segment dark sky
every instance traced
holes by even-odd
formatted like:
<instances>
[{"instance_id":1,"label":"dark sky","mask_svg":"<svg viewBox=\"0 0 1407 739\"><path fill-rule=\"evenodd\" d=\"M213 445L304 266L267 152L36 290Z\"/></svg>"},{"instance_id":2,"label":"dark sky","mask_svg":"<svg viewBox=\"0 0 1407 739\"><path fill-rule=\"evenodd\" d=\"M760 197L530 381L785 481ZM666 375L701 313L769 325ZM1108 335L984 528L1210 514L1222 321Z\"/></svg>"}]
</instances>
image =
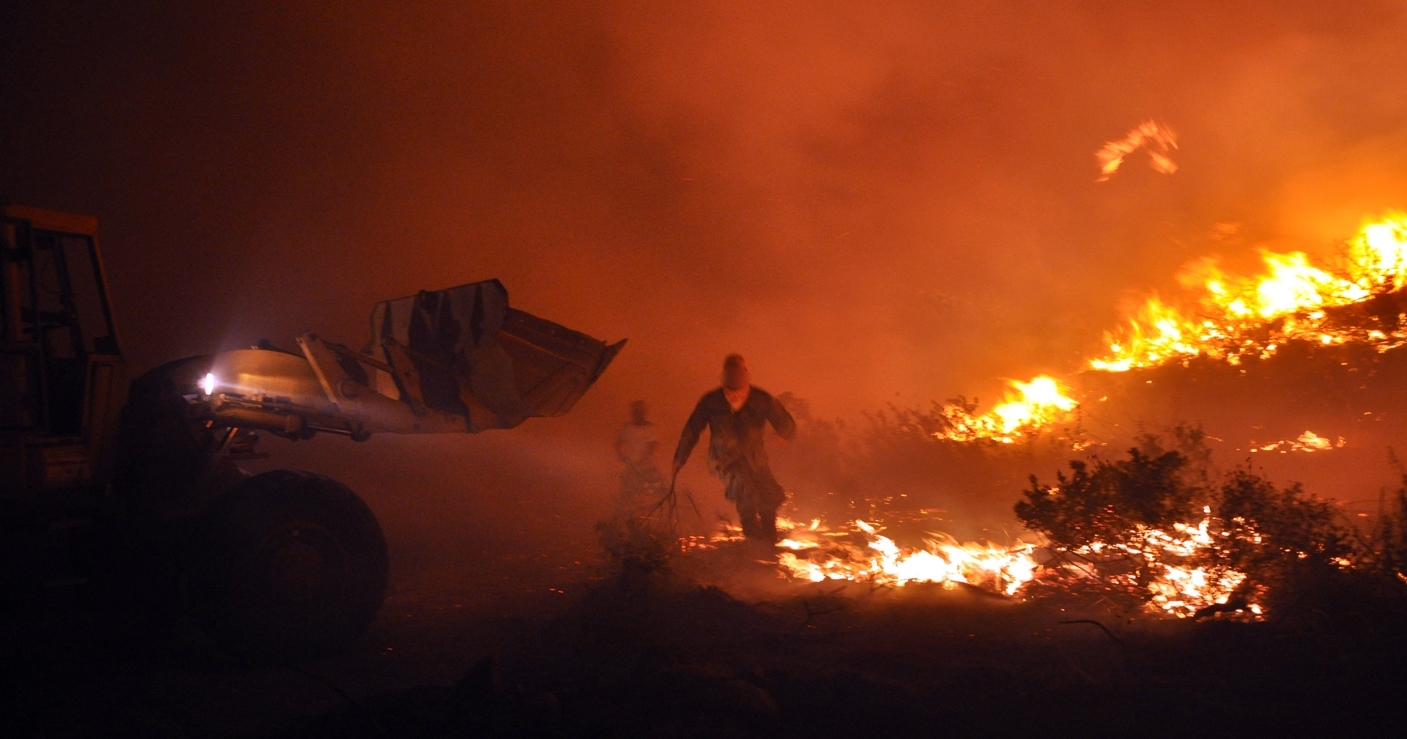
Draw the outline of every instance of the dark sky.
<instances>
[{"instance_id":1,"label":"dark sky","mask_svg":"<svg viewBox=\"0 0 1407 739\"><path fill-rule=\"evenodd\" d=\"M136 368L268 337L285 344L308 328L359 345L373 301L489 277L502 278L517 306L607 339L630 338L628 349L571 417L539 424L551 434L599 436L635 395L656 401L661 422L673 429L731 350L749 354L758 385L807 397L825 414L855 414L891 400L994 394L1003 378L1075 369L1133 296L1172 287L1179 265L1213 251L1233 262L1254 258L1255 244L1328 250L1367 214L1407 205L1407 20L1401 3L1199 2L1156 9L1142 2L417 3L162 3L133 1L106 5L7 3L0 12L0 188L12 201L97 215L124 338ZM1096 184L1095 149L1150 117L1178 131L1177 174L1158 175L1136 156L1111 181ZM1215 241L1216 223L1239 223L1243 240Z\"/></svg>"}]
</instances>

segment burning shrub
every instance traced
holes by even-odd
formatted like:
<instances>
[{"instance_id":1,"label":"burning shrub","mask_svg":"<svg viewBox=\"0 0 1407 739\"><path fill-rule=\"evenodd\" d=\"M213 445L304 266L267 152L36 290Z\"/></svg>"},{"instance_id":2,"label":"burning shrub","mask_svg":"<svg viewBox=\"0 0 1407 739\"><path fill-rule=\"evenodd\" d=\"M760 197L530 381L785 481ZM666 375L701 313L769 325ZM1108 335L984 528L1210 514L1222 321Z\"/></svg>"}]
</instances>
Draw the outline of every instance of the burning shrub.
<instances>
[{"instance_id":1,"label":"burning shrub","mask_svg":"<svg viewBox=\"0 0 1407 739\"><path fill-rule=\"evenodd\" d=\"M1141 449L1130 449L1128 460L1071 461L1071 474L1058 473L1056 485L1044 485L1034 476L1015 513L1027 527L1044 535L1054 554L1047 566L1056 573L1082 578L1135 597L1180 617L1226 611L1260 613L1259 594L1269 588L1298 589L1315 575L1336 572L1352 563L1358 555L1351 530L1338 522L1333 505L1305 493L1298 485L1280 489L1249 469L1234 470L1214 491L1199 483L1207 476L1189 468L1189 460L1196 458L1200 437L1183 429L1176 438L1183 451L1162 451L1156 437L1144 437Z\"/></svg>"},{"instance_id":2,"label":"burning shrub","mask_svg":"<svg viewBox=\"0 0 1407 739\"><path fill-rule=\"evenodd\" d=\"M1209 610L1232 610L1257 601L1282 617L1341 610L1346 600L1360 600L1369 581L1377 579L1369 568L1350 570L1366 563L1368 551L1356 543L1353 529L1341 522L1334 504L1305 493L1298 484L1281 489L1248 469L1238 469L1227 475L1218 493L1215 519L1220 529L1214 545L1203 552L1201 558L1217 571L1242 573L1245 577L1227 605Z\"/></svg>"},{"instance_id":3,"label":"burning shrub","mask_svg":"<svg viewBox=\"0 0 1407 739\"><path fill-rule=\"evenodd\" d=\"M974 414L977 403L962 397L910 407L892 405L875 413L865 414L863 423L851 424L812 418L803 400L790 396L782 396L801 429L792 445L772 451L778 474L809 516L820 515L831 520L856 519L898 521L902 519L942 520L949 533L977 539L1006 524L1013 498L1031 464L1056 464L1070 453L1071 437L1055 431L1008 444L992 440L956 441L949 437L955 431L949 417L955 409Z\"/></svg>"},{"instance_id":4,"label":"burning shrub","mask_svg":"<svg viewBox=\"0 0 1407 739\"><path fill-rule=\"evenodd\" d=\"M1092 464L1078 460L1070 462L1071 476L1058 471L1056 485L1044 485L1032 474L1031 485L1015 508L1016 515L1028 528L1042 533L1057 550L1100 552L1108 548L1131 556L1140 552L1145 530L1169 528L1174 524L1188 521L1193 517L1195 500L1202 491L1185 484L1180 474L1187 463L1187 457L1175 450L1152 455L1135 448L1129 450L1129 460L1110 462L1095 457Z\"/></svg>"},{"instance_id":5,"label":"burning shrub","mask_svg":"<svg viewBox=\"0 0 1407 739\"><path fill-rule=\"evenodd\" d=\"M1333 504L1305 493L1299 485L1279 489L1262 477L1242 468L1230 473L1220 489L1216 512L1222 528L1221 539L1208 553L1221 564L1244 572L1253 580L1262 582L1283 577L1287 568L1340 567L1349 564L1356 554L1351 530L1338 522Z\"/></svg>"},{"instance_id":6,"label":"burning shrub","mask_svg":"<svg viewBox=\"0 0 1407 739\"><path fill-rule=\"evenodd\" d=\"M1196 524L1198 504L1206 501L1206 488L1188 481L1200 478L1188 470L1190 456L1180 451L1163 451L1156 436L1141 438L1142 449L1129 449L1129 459L1112 462L1096 458L1092 464L1077 460L1070 462L1072 475L1057 474L1057 485L1044 485L1034 476L1015 512L1027 527L1044 535L1053 553L1046 570L1114 594L1118 594L1178 616L1188 616L1227 604L1246 576L1207 559L1204 551L1214 544L1208 506L1201 505L1201 522ZM1178 436L1183 447L1197 447L1200 436Z\"/></svg>"}]
</instances>

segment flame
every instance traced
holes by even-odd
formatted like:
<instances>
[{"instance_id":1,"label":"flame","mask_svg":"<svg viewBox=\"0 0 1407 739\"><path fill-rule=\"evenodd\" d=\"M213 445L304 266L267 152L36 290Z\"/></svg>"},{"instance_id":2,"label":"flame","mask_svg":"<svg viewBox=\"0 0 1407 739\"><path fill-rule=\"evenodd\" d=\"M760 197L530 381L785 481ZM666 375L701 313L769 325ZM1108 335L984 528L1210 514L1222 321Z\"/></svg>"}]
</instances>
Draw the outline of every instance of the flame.
<instances>
[{"instance_id":1,"label":"flame","mask_svg":"<svg viewBox=\"0 0 1407 739\"><path fill-rule=\"evenodd\" d=\"M1057 380L1041 374L1029 382L1009 381L1010 387L1002 402L985 414L975 415L967 408L954 404L945 405L942 411L949 428L936 434L937 438L958 441L989 439L1008 444L1038 432L1043 428L1067 418L1079 403L1065 394Z\"/></svg>"},{"instance_id":2,"label":"flame","mask_svg":"<svg viewBox=\"0 0 1407 739\"><path fill-rule=\"evenodd\" d=\"M1214 605L1224 605L1229 601L1230 595L1245 578L1244 574L1231 570L1216 576L1211 576L1204 567L1190 568L1163 564L1163 573L1149 584L1149 589L1153 594L1151 602L1153 607L1180 618L1192 617L1198 610ZM1257 603L1249 606L1254 615L1261 616L1261 608Z\"/></svg>"},{"instance_id":3,"label":"flame","mask_svg":"<svg viewBox=\"0 0 1407 739\"><path fill-rule=\"evenodd\" d=\"M777 562L781 574L786 578L815 582L843 580L897 586L913 583L938 583L950 588L963 584L1014 597L1021 597L1042 571L1079 579L1099 576L1093 570L1070 561L1037 563L1035 545L1017 541L1010 546L958 541L941 533L926 534L922 547L903 547L884 534L882 524L858 519L835 531L816 518L803 525L783 516L776 521L782 535ZM1146 589L1148 611L1185 619L1210 606L1225 605L1247 578L1243 572L1190 564L1217 545L1210 508L1203 507L1204 519L1196 524L1174 524L1171 533L1157 528L1139 528L1127 542L1110 545L1098 541L1073 552L1087 561L1114 556L1145 562L1150 575L1142 586L1134 573L1105 579L1125 587ZM684 552L707 549L743 539L740 529L730 523L712 537L686 537L680 540ZM1264 607L1252 601L1234 612L1244 618L1258 619L1264 616ZM1249 540L1261 544L1259 534Z\"/></svg>"},{"instance_id":4,"label":"flame","mask_svg":"<svg viewBox=\"0 0 1407 739\"><path fill-rule=\"evenodd\" d=\"M1407 213L1392 213L1380 221L1365 223L1347 245L1344 263L1333 268L1313 263L1305 253L1261 251L1263 271L1249 276L1228 275L1208 259L1183 272L1182 282L1200 294L1192 308L1181 308L1153 295L1134 311L1121 331L1106 335L1108 354L1088 362L1095 371L1123 372L1206 355L1235 365L1248 356L1268 357L1287 341L1307 340L1326 345L1363 340L1384 351L1407 343L1407 330L1354 329L1329 326L1327 310L1407 288ZM779 518L779 529L787 532L778 561L784 575L808 581L853 580L900 586L914 582L973 585L1016 597L1036 579L1035 545L1018 543L1009 547L960 542L934 533L919 547L902 547L873 523L856 519L845 530L833 531L814 518L807 527ZM1135 573L1120 576L1126 586L1146 588L1149 609L1155 612L1187 618L1210 606L1227 605L1247 578L1241 571L1194 564L1219 545L1211 527L1211 511L1205 507L1202 522L1173 524L1172 531L1140 527L1123 544L1094 543L1070 553L1091 561L1111 556L1142 563L1142 584ZM1056 379L1042 374L1028 382L1012 381L1002 403L980 416L971 405L955 403L941 408L949 427L934 437L955 441L991 440L1007 444L1032 437L1075 412L1080 405ZM1125 156L1151 140L1167 149L1177 146L1169 131L1165 140L1150 137L1161 129L1149 122L1120 142L1111 142L1101 154L1106 179L1117 170ZM1252 451L1324 451L1345 446L1307 430L1296 439L1258 447ZM741 538L735 526L706 541L692 541L683 548L704 548ZM1094 577L1098 574L1074 563L1044 565L1074 577ZM1244 617L1261 619L1266 611L1259 603L1249 602L1235 610ZM1257 533L1247 540L1261 545Z\"/></svg>"},{"instance_id":5,"label":"flame","mask_svg":"<svg viewBox=\"0 0 1407 739\"><path fill-rule=\"evenodd\" d=\"M940 534L931 534L922 548L901 547L890 538L881 534L879 526L859 519L850 523L853 530L831 531L817 521L804 530L779 520L779 529L792 529L778 546L784 550L777 559L785 575L806 581L847 580L901 586L913 582L941 583L952 587L960 583L984 588L1007 595L1014 595L1034 578L1037 566L1032 554L1034 546L1018 542L1010 547L973 543L961 543Z\"/></svg>"},{"instance_id":6,"label":"flame","mask_svg":"<svg viewBox=\"0 0 1407 739\"><path fill-rule=\"evenodd\" d=\"M1096 181L1100 182L1107 181L1117 172L1126 157L1141 148L1145 148L1150 157L1150 163L1154 170L1163 174L1171 174L1177 171L1177 165L1170 159L1169 150L1177 148L1176 133L1165 125L1159 125L1156 121L1148 120L1133 129L1124 138L1107 142L1095 155L1100 165L1100 175Z\"/></svg>"},{"instance_id":7,"label":"flame","mask_svg":"<svg viewBox=\"0 0 1407 739\"><path fill-rule=\"evenodd\" d=\"M858 519L836 532L814 521L807 528L779 518L779 529L788 532L779 545L778 563L785 576L812 582L843 580L902 586L909 583L939 583L952 587L962 583L1017 597L1034 581L1041 566L1036 562L1034 545L1019 542L1007 547L977 543L962 543L940 534L929 534L922 547L903 547L882 533L881 525ZM1184 618L1212 605L1225 605L1246 577L1244 573L1187 564L1216 545L1210 512L1204 508L1205 518L1197 524L1174 524L1171 532L1153 528L1139 529L1129 543L1110 545L1096 542L1078 551L1082 555L1122 554L1147 563L1152 576L1146 581L1149 611ZM1061 571L1076 577L1088 577L1090 572L1068 564ZM1258 619L1264 611L1257 603L1239 609ZM1139 588L1133 574L1112 579Z\"/></svg>"},{"instance_id":8,"label":"flame","mask_svg":"<svg viewBox=\"0 0 1407 739\"><path fill-rule=\"evenodd\" d=\"M1262 250L1263 271L1251 276L1230 276L1205 259L1182 277L1200 295L1190 310L1171 306L1155 295L1147 299L1128 319L1123 330L1106 334L1107 354L1088 362L1091 369L1120 372L1203 356L1238 364L1246 357L1269 358L1288 340L1309 340L1325 346L1355 341L1372 342L1383 352L1407 341L1407 333L1329 327L1325 310L1364 301L1374 295L1407 287L1407 215L1396 212L1379 221L1364 224L1348 245L1343 264L1336 269L1314 264L1304 252L1278 253Z\"/></svg>"},{"instance_id":9,"label":"flame","mask_svg":"<svg viewBox=\"0 0 1407 739\"><path fill-rule=\"evenodd\" d=\"M1175 523L1172 532L1154 528L1139 528L1129 543L1110 545L1097 542L1076 551L1082 555L1103 555L1107 552L1121 553L1148 564L1152 574L1145 586L1149 594L1148 607L1153 611L1184 618L1193 616L1200 610L1211 606L1226 605L1235 591L1246 579L1246 574L1230 569L1217 571L1204 566L1193 566L1186 563L1216 546L1216 539L1210 530L1212 519L1209 507L1203 507L1204 519L1196 524ZM1249 611L1251 619L1263 616L1263 607L1252 602L1240 611ZM1078 576L1090 574L1077 567L1067 565L1066 573ZM1123 576L1126 585L1136 585L1135 575Z\"/></svg>"},{"instance_id":10,"label":"flame","mask_svg":"<svg viewBox=\"0 0 1407 739\"><path fill-rule=\"evenodd\" d=\"M1149 297L1131 313L1122 329L1105 334L1106 353L1087 362L1096 371L1121 372L1204 356L1237 365L1247 358L1271 358L1287 341L1310 341L1324 346L1358 342L1372 343L1380 352L1407 344L1407 329L1374 329L1329 325L1327 310L1365 301L1373 296L1407 288L1407 213L1394 212L1379 220L1365 223L1348 243L1342 264L1335 267L1316 264L1303 252L1278 253L1261 249L1262 271L1252 275L1228 275L1211 258L1194 262L1178 277L1196 296L1190 308L1167 303L1158 294ZM992 440L1007 444L1034 436L1054 424L1066 420L1079 405L1056 379L1042 374L1029 382L1012 381L1002 403L982 415L961 404L947 404L941 411L948 428L935 434L936 438L954 441ZM1296 441L1293 451L1311 451L1326 448L1303 438Z\"/></svg>"},{"instance_id":11,"label":"flame","mask_svg":"<svg viewBox=\"0 0 1407 739\"><path fill-rule=\"evenodd\" d=\"M1375 329L1329 325L1327 310L1364 301L1376 295L1407 288L1407 213L1392 212L1379 221L1366 222L1347 246L1342 264L1334 268L1313 263L1304 252L1278 253L1261 249L1262 271L1253 275L1228 275L1211 259L1203 259L1184 269L1178 279L1197 295L1191 308L1179 307L1153 294L1132 312L1122 329L1105 334L1106 354L1089 360L1087 367L1098 371L1121 372L1204 356L1237 365L1247 358L1271 358L1286 342L1298 340L1331 346L1360 341L1374 345L1380 352L1407 344L1407 329ZM985 413L955 402L940 409L947 428L933 435L939 439L961 442L991 440L1006 444L1033 437L1054 424L1066 420L1079 405L1056 379L1043 375L1026 382L1013 381L1001 404ZM1173 135L1149 121L1121 142L1111 142L1105 149L1124 153L1108 160L1109 173L1116 170L1135 138L1139 146L1159 132L1175 148ZM1310 451L1321 448L1302 438L1295 450Z\"/></svg>"},{"instance_id":12,"label":"flame","mask_svg":"<svg viewBox=\"0 0 1407 739\"><path fill-rule=\"evenodd\" d=\"M1350 242L1348 253L1348 277L1356 283L1383 291L1397 290L1407 286L1407 272L1403 271L1407 263L1407 214L1393 213L1381 221L1368 224L1362 227L1358 236Z\"/></svg>"}]
</instances>

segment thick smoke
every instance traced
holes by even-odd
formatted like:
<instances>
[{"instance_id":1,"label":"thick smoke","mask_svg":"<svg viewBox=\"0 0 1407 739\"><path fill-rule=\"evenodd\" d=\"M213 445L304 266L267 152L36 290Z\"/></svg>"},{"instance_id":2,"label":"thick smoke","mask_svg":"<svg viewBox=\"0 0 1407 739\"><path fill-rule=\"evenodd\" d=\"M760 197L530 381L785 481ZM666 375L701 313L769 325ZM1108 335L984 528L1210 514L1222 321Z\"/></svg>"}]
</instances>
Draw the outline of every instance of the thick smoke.
<instances>
[{"instance_id":1,"label":"thick smoke","mask_svg":"<svg viewBox=\"0 0 1407 739\"><path fill-rule=\"evenodd\" d=\"M364 3L200 9L184 3L126 3L104 9L13 7L4 12L0 185L12 200L98 215L125 345L138 367L269 337L279 344L310 328L357 345L373 301L487 277L503 278L516 305L603 338L632 340L616 364L569 418L533 424L502 439L376 440L357 458L363 491L381 510L422 510L422 494L576 500L610 491L610 434L631 398L649 399L668 438L731 350L748 354L759 385L808 399L817 417L854 416L890 401L998 394L1004 379L1077 370L1129 299L1172 286L1180 265L1214 252L1228 265L1254 260L1256 245L1323 251L1351 233L1363 215L1407 204L1407 52L1401 43L1407 20L1395 3L1204 2L1162 14L1137 3L982 3L606 3L420 3L411 9ZM1176 175L1132 167L1100 185L1094 151L1149 117L1169 123L1180 135ZM282 461L337 468L352 464L321 439L315 453L281 450Z\"/></svg>"}]
</instances>

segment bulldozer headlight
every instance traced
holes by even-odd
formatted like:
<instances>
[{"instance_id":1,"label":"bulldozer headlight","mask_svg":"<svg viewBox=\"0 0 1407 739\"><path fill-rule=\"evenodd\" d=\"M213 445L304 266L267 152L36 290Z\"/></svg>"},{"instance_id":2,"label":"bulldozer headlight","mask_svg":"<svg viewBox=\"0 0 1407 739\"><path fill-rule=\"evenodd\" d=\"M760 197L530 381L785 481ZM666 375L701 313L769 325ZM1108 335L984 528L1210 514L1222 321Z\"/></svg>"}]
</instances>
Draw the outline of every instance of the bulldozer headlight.
<instances>
[{"instance_id":1,"label":"bulldozer headlight","mask_svg":"<svg viewBox=\"0 0 1407 739\"><path fill-rule=\"evenodd\" d=\"M200 387L204 395L213 395L215 389L217 385L217 377L212 373L207 373L201 381L200 383Z\"/></svg>"}]
</instances>

